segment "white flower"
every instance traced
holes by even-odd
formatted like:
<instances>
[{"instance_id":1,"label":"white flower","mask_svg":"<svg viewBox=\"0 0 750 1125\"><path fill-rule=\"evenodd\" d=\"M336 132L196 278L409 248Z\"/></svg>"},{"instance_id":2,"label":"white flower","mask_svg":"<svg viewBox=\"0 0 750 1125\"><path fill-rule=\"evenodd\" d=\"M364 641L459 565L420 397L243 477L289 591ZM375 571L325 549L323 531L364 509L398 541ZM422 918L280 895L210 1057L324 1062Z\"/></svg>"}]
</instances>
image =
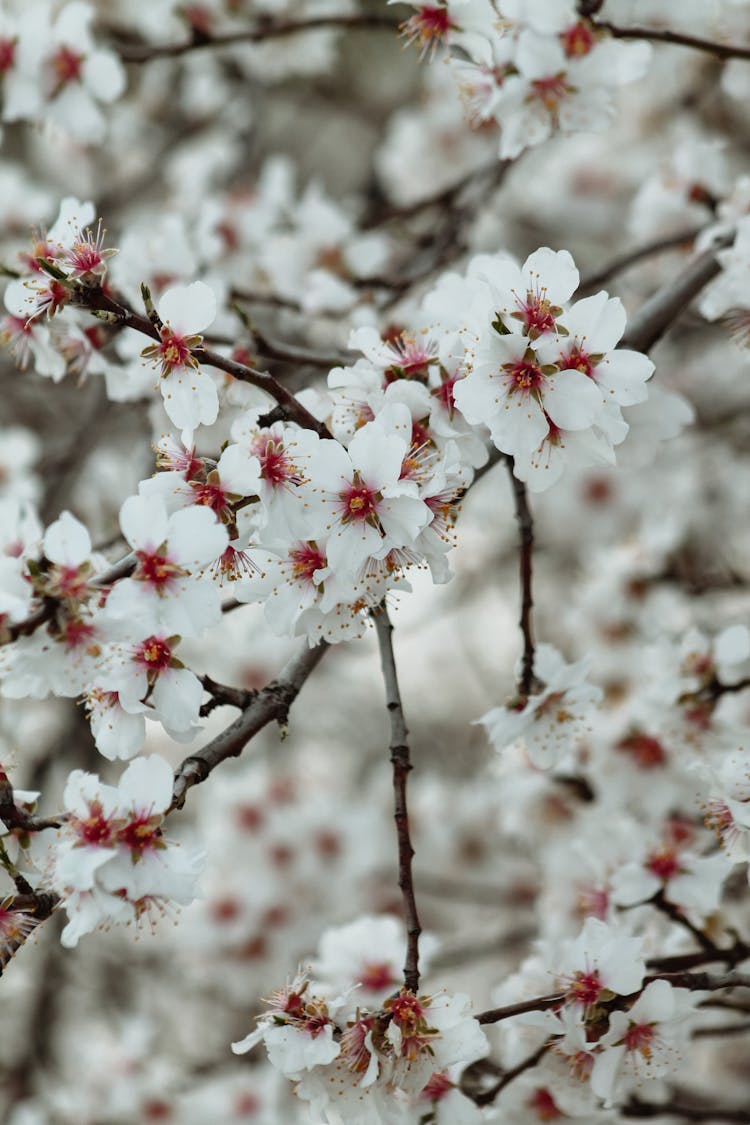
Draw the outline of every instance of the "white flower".
<instances>
[{"instance_id":1,"label":"white flower","mask_svg":"<svg viewBox=\"0 0 750 1125\"><path fill-rule=\"evenodd\" d=\"M639 1088L644 1080L658 1078L676 1070L682 1060L680 1049L687 1041L688 1031L685 1024L699 999L685 989L674 988L667 980L651 981L627 1012L615 1011L610 1013L608 1030L599 1040L591 1077L591 1087L596 1094L605 1100L605 1106L611 1106L615 1099L634 1088Z\"/></svg>"},{"instance_id":2,"label":"white flower","mask_svg":"<svg viewBox=\"0 0 750 1125\"><path fill-rule=\"evenodd\" d=\"M409 448L407 440L373 421L357 431L347 451L336 441L322 440L315 455L312 473L320 533L328 532L327 561L334 573L355 578L368 557L382 559L394 548L413 546L418 534L432 521L432 513L427 505L415 495L414 485L402 478L403 463Z\"/></svg>"},{"instance_id":3,"label":"white flower","mask_svg":"<svg viewBox=\"0 0 750 1125\"><path fill-rule=\"evenodd\" d=\"M535 674L544 686L542 690L503 707L494 708L477 721L484 726L491 742L497 750L502 750L518 739L522 738L532 762L541 768L546 768L554 764L575 741L582 731L593 706L602 699L601 689L586 682L591 661L586 660L568 665L551 645L538 645L535 656Z\"/></svg>"},{"instance_id":4,"label":"white flower","mask_svg":"<svg viewBox=\"0 0 750 1125\"><path fill-rule=\"evenodd\" d=\"M78 770L69 775L63 802L68 813L54 857L51 879L54 889L62 896L69 919L62 936L63 945L76 945L80 937L104 923L133 921L168 902L188 903L193 899L201 858L198 852L169 845L160 828L172 798L173 773L168 763L156 755L133 762L121 777L118 788L102 784L97 776Z\"/></svg>"},{"instance_id":5,"label":"white flower","mask_svg":"<svg viewBox=\"0 0 750 1125\"><path fill-rule=\"evenodd\" d=\"M600 1001L610 999L615 995L631 995L640 988L645 972L645 963L642 956L643 938L632 936L622 929L590 916L585 922L580 935L575 939L566 943L555 969L557 977L565 991L565 1003L587 1018L590 1012Z\"/></svg>"},{"instance_id":6,"label":"white flower","mask_svg":"<svg viewBox=\"0 0 750 1125\"><path fill-rule=\"evenodd\" d=\"M167 415L179 430L194 430L198 425L212 425L218 414L218 394L212 376L203 370L193 352L202 342L201 333L214 321L216 314L216 298L212 289L200 280L186 286L178 286L166 291L156 305L163 324L159 332L160 341L145 348L142 355L160 366L159 386Z\"/></svg>"},{"instance_id":7,"label":"white flower","mask_svg":"<svg viewBox=\"0 0 750 1125\"><path fill-rule=\"evenodd\" d=\"M137 622L139 630L163 631L184 636L195 636L219 621L221 615L219 590L209 581L201 580L197 572L223 554L229 542L227 531L217 520L210 508L197 506L181 509L168 516L163 501L156 496L131 496L122 504L119 521L124 535L136 555L137 566L133 577L118 581L107 598L106 614L113 619Z\"/></svg>"}]
</instances>

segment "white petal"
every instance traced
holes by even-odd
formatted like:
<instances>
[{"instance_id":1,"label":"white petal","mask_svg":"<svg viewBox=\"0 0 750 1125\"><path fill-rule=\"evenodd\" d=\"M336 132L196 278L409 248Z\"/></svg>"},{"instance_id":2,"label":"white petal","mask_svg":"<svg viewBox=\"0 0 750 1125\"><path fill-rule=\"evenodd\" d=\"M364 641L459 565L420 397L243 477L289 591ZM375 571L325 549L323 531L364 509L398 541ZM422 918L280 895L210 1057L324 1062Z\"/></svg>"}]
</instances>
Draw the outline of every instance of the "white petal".
<instances>
[{"instance_id":1,"label":"white petal","mask_svg":"<svg viewBox=\"0 0 750 1125\"><path fill-rule=\"evenodd\" d=\"M185 334L197 334L202 332L214 321L216 314L216 298L212 289L200 280L186 286L176 286L166 291L158 302L158 311L162 321L169 324L174 331Z\"/></svg>"},{"instance_id":2,"label":"white petal","mask_svg":"<svg viewBox=\"0 0 750 1125\"><path fill-rule=\"evenodd\" d=\"M222 555L228 544L228 534L224 526L218 522L212 510L202 506L193 506L176 512L170 517L168 537L170 557L186 569L193 570L217 559Z\"/></svg>"},{"instance_id":3,"label":"white petal","mask_svg":"<svg viewBox=\"0 0 750 1125\"><path fill-rule=\"evenodd\" d=\"M76 567L89 558L91 551L91 541L87 528L66 510L46 531L43 542L45 555L52 562L59 565Z\"/></svg>"},{"instance_id":4,"label":"white petal","mask_svg":"<svg viewBox=\"0 0 750 1125\"><path fill-rule=\"evenodd\" d=\"M153 550L165 542L168 534L168 522L166 509L162 500L156 496L144 496L136 495L126 499L120 509L120 527L127 541L134 550Z\"/></svg>"}]
</instances>

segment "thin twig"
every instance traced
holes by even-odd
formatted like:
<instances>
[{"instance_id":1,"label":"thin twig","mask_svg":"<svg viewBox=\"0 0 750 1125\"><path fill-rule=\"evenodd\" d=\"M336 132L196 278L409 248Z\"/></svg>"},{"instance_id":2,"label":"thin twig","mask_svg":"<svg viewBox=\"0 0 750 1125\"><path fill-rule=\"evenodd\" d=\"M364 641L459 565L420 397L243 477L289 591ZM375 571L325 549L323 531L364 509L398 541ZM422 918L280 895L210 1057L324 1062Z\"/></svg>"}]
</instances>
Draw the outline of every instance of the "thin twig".
<instances>
[{"instance_id":1,"label":"thin twig","mask_svg":"<svg viewBox=\"0 0 750 1125\"><path fill-rule=\"evenodd\" d=\"M205 717L218 707L224 705L231 706L244 711L251 704L257 695L257 691L238 688L217 682L207 675L203 675L199 678L204 689L212 698L200 707L200 716Z\"/></svg>"},{"instance_id":2,"label":"thin twig","mask_svg":"<svg viewBox=\"0 0 750 1125\"><path fill-rule=\"evenodd\" d=\"M616 39L641 39L689 48L713 55L723 60L735 58L750 60L750 47L744 47L704 39L668 29L661 29L635 26L623 27L604 21L597 20L593 26L607 31Z\"/></svg>"},{"instance_id":3,"label":"thin twig","mask_svg":"<svg viewBox=\"0 0 750 1125\"><path fill-rule=\"evenodd\" d=\"M204 347L195 347L190 354L199 362L224 371L239 381L246 382L264 391L279 404L288 420L295 422L303 428L313 429L323 437L331 437L324 423L319 422L295 397L292 393L267 372L262 372ZM113 322L132 329L155 340L160 340L159 331L149 319L139 315L107 295L100 289L86 288L79 286L71 293L71 303L95 312L102 312L113 318Z\"/></svg>"},{"instance_id":4,"label":"thin twig","mask_svg":"<svg viewBox=\"0 0 750 1125\"><path fill-rule=\"evenodd\" d=\"M513 458L506 459L514 496L515 512L519 530L519 569L521 593L521 610L519 624L523 639L522 669L519 684L519 692L526 700L534 687L534 672L535 652L532 623L533 596L532 577L532 567L534 542L533 521L525 484L516 477L513 471Z\"/></svg>"},{"instance_id":5,"label":"thin twig","mask_svg":"<svg viewBox=\"0 0 750 1125\"><path fill-rule=\"evenodd\" d=\"M638 263L672 249L690 246L703 228L696 226L658 239L616 257L598 271L584 278L575 294L577 298L597 290L606 282Z\"/></svg>"},{"instance_id":6,"label":"thin twig","mask_svg":"<svg viewBox=\"0 0 750 1125\"><path fill-rule=\"evenodd\" d=\"M235 721L208 744L184 759L175 774L172 802L168 811L182 807L188 790L206 779L215 767L229 758L239 756L246 745L258 732L274 720L283 727L287 723L289 709L308 677L329 647L325 641L312 648L305 643L303 650L289 660L277 678L255 694L249 705Z\"/></svg>"},{"instance_id":7,"label":"thin twig","mask_svg":"<svg viewBox=\"0 0 750 1125\"><path fill-rule=\"evenodd\" d=\"M421 930L416 903L412 870L413 848L410 839L406 788L408 775L412 768L408 740L408 733L402 705L392 642L392 627L385 602L372 614L377 634L391 730L390 756L393 767L393 781L395 808L394 816L398 842L399 886L401 890L407 931L407 949L404 970L405 988L416 993L419 986L419 938Z\"/></svg>"},{"instance_id":8,"label":"thin twig","mask_svg":"<svg viewBox=\"0 0 750 1125\"><path fill-rule=\"evenodd\" d=\"M475 1017L480 1024L493 1024L518 1015L536 1011L544 1011L561 1005L565 1000L565 996L561 994L554 994L523 1001L489 1010L480 1013Z\"/></svg>"},{"instance_id":9,"label":"thin twig","mask_svg":"<svg viewBox=\"0 0 750 1125\"><path fill-rule=\"evenodd\" d=\"M399 25L386 13L363 12L345 15L333 15L313 17L303 20L262 20L252 27L211 35L194 32L192 39L179 43L130 46L126 44L116 45L116 49L123 61L140 64L159 58L173 58L198 50L216 49L246 43L258 43L323 29L348 30L375 28L396 31Z\"/></svg>"},{"instance_id":10,"label":"thin twig","mask_svg":"<svg viewBox=\"0 0 750 1125\"><path fill-rule=\"evenodd\" d=\"M545 1042L534 1052L514 1067L504 1072L497 1082L484 1092L470 1093L464 1090L479 1107L491 1104L507 1085L524 1073L538 1064L551 1046L551 1042Z\"/></svg>"},{"instance_id":11,"label":"thin twig","mask_svg":"<svg viewBox=\"0 0 750 1125\"><path fill-rule=\"evenodd\" d=\"M713 1106L698 1106L689 1102L669 1102L649 1103L636 1098L618 1109L622 1116L634 1118L673 1117L681 1118L686 1121L720 1123L739 1123L739 1125L748 1125L748 1109Z\"/></svg>"},{"instance_id":12,"label":"thin twig","mask_svg":"<svg viewBox=\"0 0 750 1125\"><path fill-rule=\"evenodd\" d=\"M665 898L664 892L661 888L649 902L676 924L681 926L693 936L704 951L713 956L721 955L721 950L712 939L697 926L693 924L685 914L675 905Z\"/></svg>"},{"instance_id":13,"label":"thin twig","mask_svg":"<svg viewBox=\"0 0 750 1125\"><path fill-rule=\"evenodd\" d=\"M631 320L627 330L620 343L621 347L647 352L653 347L688 305L722 269L716 255L717 246L704 252L692 260L684 271L647 301Z\"/></svg>"}]
</instances>

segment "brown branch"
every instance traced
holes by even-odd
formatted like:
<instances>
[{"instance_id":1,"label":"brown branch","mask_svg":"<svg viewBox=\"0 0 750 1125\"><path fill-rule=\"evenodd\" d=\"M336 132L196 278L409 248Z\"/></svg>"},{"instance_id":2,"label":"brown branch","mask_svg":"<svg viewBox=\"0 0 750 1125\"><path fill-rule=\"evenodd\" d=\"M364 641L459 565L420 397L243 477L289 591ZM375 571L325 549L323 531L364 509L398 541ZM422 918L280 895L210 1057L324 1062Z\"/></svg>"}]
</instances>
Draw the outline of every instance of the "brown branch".
<instances>
[{"instance_id":1,"label":"brown branch","mask_svg":"<svg viewBox=\"0 0 750 1125\"><path fill-rule=\"evenodd\" d=\"M461 1087L463 1093L470 1098L476 1105L481 1107L491 1104L507 1085L528 1070L536 1066L551 1047L551 1042L545 1042L540 1047L514 1067L504 1072L495 1084L485 1091L474 1091L469 1087L464 1087L464 1076L462 1076Z\"/></svg>"},{"instance_id":2,"label":"brown branch","mask_svg":"<svg viewBox=\"0 0 750 1125\"><path fill-rule=\"evenodd\" d=\"M274 720L283 727L287 722L289 710L306 680L329 647L325 641L312 648L305 643L304 649L289 660L277 678L255 694L247 707L235 721L208 744L186 758L177 769L173 789L173 799L168 812L183 806L187 792L191 787L205 781L214 768L229 758L239 756L246 745L258 732Z\"/></svg>"},{"instance_id":3,"label":"brown branch","mask_svg":"<svg viewBox=\"0 0 750 1125\"><path fill-rule=\"evenodd\" d=\"M356 353L323 354L311 351L303 347L272 339L252 326L251 331L259 353L268 358L297 364L323 368L328 371L333 367L349 364L356 358Z\"/></svg>"},{"instance_id":4,"label":"brown branch","mask_svg":"<svg viewBox=\"0 0 750 1125\"><path fill-rule=\"evenodd\" d=\"M292 393L267 372L262 372L201 346L191 350L191 355L199 362L224 371L239 381L246 382L261 389L278 403L288 420L295 422L303 428L313 429L324 437L331 437L324 423L320 422L296 399ZM161 339L157 327L146 317L141 316L107 295L101 289L78 286L71 293L71 303L94 312L104 313L115 323L132 329L155 340Z\"/></svg>"},{"instance_id":5,"label":"brown branch","mask_svg":"<svg viewBox=\"0 0 750 1125\"><path fill-rule=\"evenodd\" d=\"M750 988L750 974L733 972L717 975L704 972L698 973L682 972L664 973L654 974L644 977L642 988L630 995L615 997L613 1001L601 1004L603 1008L613 1008L630 1005L650 982L662 979L667 980L673 987L682 988L692 991L717 991L734 987ZM552 994L477 1013L476 1018L480 1024L491 1024L519 1015L535 1011L545 1011L559 1006L565 1002L565 994Z\"/></svg>"},{"instance_id":6,"label":"brown branch","mask_svg":"<svg viewBox=\"0 0 750 1125\"><path fill-rule=\"evenodd\" d=\"M685 270L648 300L631 320L619 346L647 353L659 340L692 300L722 270L715 251L720 247L718 243L715 247L705 251L690 262Z\"/></svg>"},{"instance_id":7,"label":"brown branch","mask_svg":"<svg viewBox=\"0 0 750 1125\"><path fill-rule=\"evenodd\" d=\"M712 1106L701 1107L689 1102L649 1103L634 1097L630 1102L619 1108L619 1113L626 1117L646 1119L644 1118L671 1116L681 1118L686 1121L720 1123L739 1123L739 1125L747 1125L749 1118L747 1109Z\"/></svg>"},{"instance_id":8,"label":"brown branch","mask_svg":"<svg viewBox=\"0 0 750 1125\"><path fill-rule=\"evenodd\" d=\"M406 220L435 207L443 209L452 207L464 190L476 184L478 180L489 177L492 183L500 184L513 161L500 161L496 159L481 168L471 170L459 179L431 196L423 197L409 204L388 206L386 208L374 209L372 213L365 217L361 225L364 230L389 222ZM379 284L386 279L372 278L372 283ZM361 279L365 285L368 279Z\"/></svg>"},{"instance_id":9,"label":"brown branch","mask_svg":"<svg viewBox=\"0 0 750 1125\"><path fill-rule=\"evenodd\" d=\"M266 294L235 288L231 288L230 293L231 302L245 302L249 304L263 304L296 312L303 314L304 310L299 302L294 300L270 293Z\"/></svg>"},{"instance_id":10,"label":"brown branch","mask_svg":"<svg viewBox=\"0 0 750 1125\"><path fill-rule=\"evenodd\" d=\"M1 765L0 768L0 819L8 829L16 829L24 832L41 831L50 828L59 828L62 822L62 818L40 818L27 813L16 805L13 787Z\"/></svg>"},{"instance_id":11,"label":"brown branch","mask_svg":"<svg viewBox=\"0 0 750 1125\"><path fill-rule=\"evenodd\" d=\"M684 972L690 969L715 962L722 962L730 966L734 966L750 957L750 944L738 939L734 945L726 949L717 948L709 953L704 951L692 953L672 955L648 959L646 963L648 968L660 973Z\"/></svg>"},{"instance_id":12,"label":"brown branch","mask_svg":"<svg viewBox=\"0 0 750 1125\"><path fill-rule=\"evenodd\" d=\"M514 495L515 513L519 530L520 551L519 556L519 569L521 593L521 610L519 624L523 638L522 670L519 685L519 692L526 700L534 687L534 670L535 652L532 623L533 596L532 579L532 567L534 542L533 521L525 484L516 477L513 471L513 459L507 456L506 460Z\"/></svg>"},{"instance_id":13,"label":"brown branch","mask_svg":"<svg viewBox=\"0 0 750 1125\"><path fill-rule=\"evenodd\" d=\"M703 227L692 227L645 244L615 258L599 270L583 279L576 294L578 298L599 290L603 284L638 263L672 249L691 246Z\"/></svg>"},{"instance_id":14,"label":"brown branch","mask_svg":"<svg viewBox=\"0 0 750 1125\"><path fill-rule=\"evenodd\" d=\"M750 1031L750 1021L741 1021L743 1022L720 1025L713 1025L696 1028L692 1033L692 1038L704 1038L725 1036L729 1035L742 1034Z\"/></svg>"},{"instance_id":15,"label":"brown branch","mask_svg":"<svg viewBox=\"0 0 750 1125\"><path fill-rule=\"evenodd\" d=\"M639 39L685 47L711 54L723 60L735 58L750 60L750 47L743 47L704 39L668 29L661 29L635 26L631 27L623 27L604 21L597 20L593 27L607 31L616 39Z\"/></svg>"},{"instance_id":16,"label":"brown branch","mask_svg":"<svg viewBox=\"0 0 750 1125\"><path fill-rule=\"evenodd\" d=\"M222 684L213 680L209 675L203 675L199 678L204 689L212 698L200 707L200 716L205 717L218 707L224 705L232 706L244 711L253 701L257 695L257 691L238 688Z\"/></svg>"},{"instance_id":17,"label":"brown branch","mask_svg":"<svg viewBox=\"0 0 750 1125\"><path fill-rule=\"evenodd\" d=\"M394 811L398 845L399 886L401 890L407 931L407 949L404 970L405 988L416 993L419 986L419 939L421 932L413 884L412 861L414 853L410 838L407 799L407 777L412 768L408 740L408 733L403 710L392 642L392 628L385 601L372 614L377 634L386 696L386 703L390 718L390 759L393 765Z\"/></svg>"},{"instance_id":18,"label":"brown branch","mask_svg":"<svg viewBox=\"0 0 750 1125\"><path fill-rule=\"evenodd\" d=\"M214 49L247 43L256 43L288 37L310 31L330 28L338 30L351 30L375 28L396 31L399 25L386 13L363 12L347 15L333 15L313 17L303 20L261 20L253 27L210 35L194 32L192 38L181 43L131 46L123 43L114 45L123 61L140 64L159 58L175 58L196 50Z\"/></svg>"},{"instance_id":19,"label":"brown branch","mask_svg":"<svg viewBox=\"0 0 750 1125\"><path fill-rule=\"evenodd\" d=\"M545 1011L563 1004L566 997L560 993L536 998L484 1011L475 1016L479 1024L492 1024L522 1014L535 1011Z\"/></svg>"},{"instance_id":20,"label":"brown branch","mask_svg":"<svg viewBox=\"0 0 750 1125\"><path fill-rule=\"evenodd\" d=\"M648 902L676 924L681 926L691 934L706 953L715 957L721 956L721 950L711 938L697 926L692 923L688 918L677 906L666 899L663 888Z\"/></svg>"},{"instance_id":21,"label":"brown branch","mask_svg":"<svg viewBox=\"0 0 750 1125\"><path fill-rule=\"evenodd\" d=\"M56 894L30 890L20 893L0 903L5 910L21 913L30 916L34 923L27 926L27 932L22 932L12 941L6 942L0 951L0 977L4 971L8 963L25 942L29 932L42 922L49 918L61 900Z\"/></svg>"},{"instance_id":22,"label":"brown branch","mask_svg":"<svg viewBox=\"0 0 750 1125\"><path fill-rule=\"evenodd\" d=\"M0 637L0 646L11 643L23 636L30 636L42 625L53 620L60 603L56 598L45 596L42 600L41 605L22 621L5 626ZM100 574L93 577L90 583L92 588L101 589L133 573L137 561L134 553L130 552Z\"/></svg>"}]
</instances>

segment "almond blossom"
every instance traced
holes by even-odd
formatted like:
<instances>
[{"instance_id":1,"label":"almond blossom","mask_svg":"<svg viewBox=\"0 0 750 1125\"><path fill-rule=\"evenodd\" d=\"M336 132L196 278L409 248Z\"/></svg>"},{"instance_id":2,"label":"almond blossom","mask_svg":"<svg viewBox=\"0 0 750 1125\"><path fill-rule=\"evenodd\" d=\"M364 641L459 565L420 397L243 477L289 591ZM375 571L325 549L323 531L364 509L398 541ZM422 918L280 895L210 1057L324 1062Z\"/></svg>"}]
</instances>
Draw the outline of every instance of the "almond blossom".
<instances>
[{"instance_id":1,"label":"almond blossom","mask_svg":"<svg viewBox=\"0 0 750 1125\"><path fill-rule=\"evenodd\" d=\"M494 747L499 751L521 738L531 760L539 768L549 768L574 747L576 738L583 732L592 707L602 699L601 689L587 682L589 662L585 660L574 664L566 664L558 652L549 645L539 645L536 650L535 674L543 686L541 691L532 693L526 698L519 697L505 706L492 709L476 722L483 724Z\"/></svg>"},{"instance_id":2,"label":"almond blossom","mask_svg":"<svg viewBox=\"0 0 750 1125\"><path fill-rule=\"evenodd\" d=\"M201 369L199 359L193 354L202 342L201 333L212 324L216 315L216 299L211 288L203 282L197 281L187 286L178 286L166 291L156 304L162 325L159 329L159 342L143 349L142 355L160 369L159 387L167 414L176 427L182 430L193 430L199 425L211 425L216 419L219 407L217 390L212 377Z\"/></svg>"},{"instance_id":3,"label":"almond blossom","mask_svg":"<svg viewBox=\"0 0 750 1125\"><path fill-rule=\"evenodd\" d=\"M228 533L208 507L200 506L181 509L168 516L163 501L157 497L131 496L123 503L120 513L120 524L125 537L135 554L136 567L133 576L118 582L107 598L106 615L118 621L137 621L141 631L162 629L185 636L196 636L220 619L219 594L210 581L201 579L202 569L222 555L228 544Z\"/></svg>"},{"instance_id":4,"label":"almond blossom","mask_svg":"<svg viewBox=\"0 0 750 1125\"><path fill-rule=\"evenodd\" d=\"M641 1090L644 1083L677 1071L688 1036L688 1022L700 997L680 988L674 988L667 980L655 980L648 984L632 1006L626 1011L610 1012L607 1031L598 1041L598 1048L591 1075L591 1089L610 1106L629 1089Z\"/></svg>"},{"instance_id":5,"label":"almond blossom","mask_svg":"<svg viewBox=\"0 0 750 1125\"><path fill-rule=\"evenodd\" d=\"M186 903L193 899L201 861L198 852L174 847L163 836L161 825L172 800L172 771L165 760L155 755L134 761L123 774L117 787L102 784L96 776L77 769L69 776L64 795L64 805L68 815L51 862L50 879L52 887L61 895L69 919L61 937L64 945L75 946L81 936L106 923L136 921L171 902Z\"/></svg>"},{"instance_id":6,"label":"almond blossom","mask_svg":"<svg viewBox=\"0 0 750 1125\"><path fill-rule=\"evenodd\" d=\"M403 465L408 449L408 441L374 422L357 431L347 450L336 442L323 440L313 461L314 491L317 511L315 515L320 531L327 533L327 561L334 572L354 578L368 557L382 558L395 548L412 546L418 534L432 521L432 514L426 503L416 495L414 484L402 479Z\"/></svg>"}]
</instances>

